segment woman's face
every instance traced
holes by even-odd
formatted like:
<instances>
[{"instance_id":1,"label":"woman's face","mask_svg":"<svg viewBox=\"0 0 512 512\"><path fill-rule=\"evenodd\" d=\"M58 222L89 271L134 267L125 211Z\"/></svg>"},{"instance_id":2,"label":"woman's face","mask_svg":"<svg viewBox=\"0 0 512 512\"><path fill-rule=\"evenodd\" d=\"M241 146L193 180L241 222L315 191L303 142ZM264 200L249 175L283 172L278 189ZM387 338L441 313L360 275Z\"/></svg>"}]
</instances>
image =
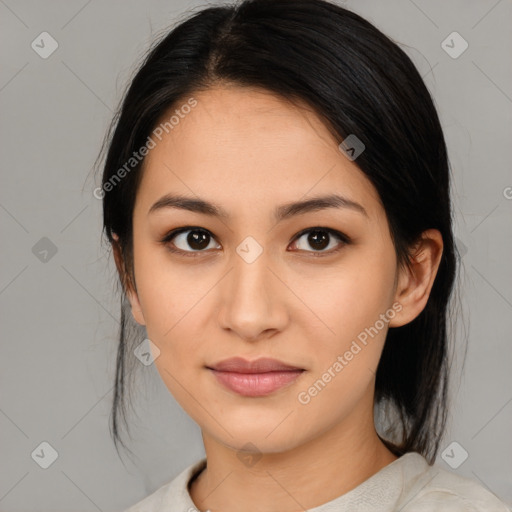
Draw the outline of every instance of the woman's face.
<instances>
[{"instance_id":1,"label":"woman's face","mask_svg":"<svg viewBox=\"0 0 512 512\"><path fill-rule=\"evenodd\" d=\"M162 133L148 154L134 209L134 266L137 295L130 294L134 318L146 326L148 337L161 352L154 362L169 391L209 437L237 450L250 442L263 452L280 452L301 445L334 428L358 429L373 428L372 417L375 373L389 325L396 325L400 306L395 299L396 260L385 213L373 186L356 165L342 153L327 129L311 111L299 109L266 91L241 87L215 88L194 95L197 104L191 109L176 107L161 119L165 121L179 109L179 122ZM250 361L269 357L301 370L256 376L214 372L211 367L234 356ZM210 203L227 215L223 217L164 204L163 197L177 195ZM335 195L357 204L304 208L289 205ZM185 227L190 230L161 242L171 230ZM217 377L224 375L231 388Z\"/></svg>"}]
</instances>

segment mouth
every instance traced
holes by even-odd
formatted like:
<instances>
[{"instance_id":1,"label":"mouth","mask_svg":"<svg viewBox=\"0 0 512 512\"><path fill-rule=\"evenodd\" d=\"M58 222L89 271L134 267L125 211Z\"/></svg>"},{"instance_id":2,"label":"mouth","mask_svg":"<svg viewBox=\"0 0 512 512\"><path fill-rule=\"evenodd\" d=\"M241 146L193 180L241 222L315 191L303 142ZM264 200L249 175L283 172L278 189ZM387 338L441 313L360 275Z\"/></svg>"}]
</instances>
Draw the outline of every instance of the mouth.
<instances>
[{"instance_id":1,"label":"mouth","mask_svg":"<svg viewBox=\"0 0 512 512\"><path fill-rule=\"evenodd\" d=\"M306 369L293 366L274 359L262 358L251 362L241 358L232 358L210 366L206 367L215 377L220 384L239 395L251 397L266 396L294 382Z\"/></svg>"}]
</instances>

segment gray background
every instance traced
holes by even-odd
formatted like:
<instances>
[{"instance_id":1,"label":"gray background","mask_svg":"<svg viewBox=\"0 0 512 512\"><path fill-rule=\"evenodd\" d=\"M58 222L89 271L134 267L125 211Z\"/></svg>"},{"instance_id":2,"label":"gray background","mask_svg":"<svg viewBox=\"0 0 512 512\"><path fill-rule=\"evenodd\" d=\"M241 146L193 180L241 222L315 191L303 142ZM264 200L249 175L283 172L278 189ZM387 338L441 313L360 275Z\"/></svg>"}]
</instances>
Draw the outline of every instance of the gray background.
<instances>
[{"instance_id":1,"label":"gray background","mask_svg":"<svg viewBox=\"0 0 512 512\"><path fill-rule=\"evenodd\" d=\"M111 115L136 64L158 31L183 18L185 10L207 3L162 0L140 1L72 1L0 0L1 67L0 78L2 188L0 194L0 218L2 229L2 263L0 271L0 297L2 336L0 367L1 388L0 423L2 458L0 473L0 511L44 510L116 511L137 502L204 455L199 430L170 396L153 366L144 367L136 408L139 418L132 417L135 459L119 459L109 436L108 421L111 405L119 308L115 291L114 265L100 241L101 203L91 195L96 184L91 170ZM456 441L470 456L454 472L474 478L512 505L512 345L511 341L512 317L512 194L511 151L512 76L511 41L512 2L508 0L454 1L356 1L345 2L399 43L416 63L435 99L447 139L454 176L455 229L464 264L459 291L463 310L456 313L463 323L456 329L457 368L461 368L464 335L469 339L465 370L455 373L450 425L442 449ZM42 31L48 31L60 46L49 58L43 60L30 45ZM449 56L440 44L455 30L470 44L459 58ZM49 469L42 469L31 455L46 440L59 454ZM456 444L451 458L460 458L462 451ZM441 455L437 464L451 470Z\"/></svg>"}]
</instances>

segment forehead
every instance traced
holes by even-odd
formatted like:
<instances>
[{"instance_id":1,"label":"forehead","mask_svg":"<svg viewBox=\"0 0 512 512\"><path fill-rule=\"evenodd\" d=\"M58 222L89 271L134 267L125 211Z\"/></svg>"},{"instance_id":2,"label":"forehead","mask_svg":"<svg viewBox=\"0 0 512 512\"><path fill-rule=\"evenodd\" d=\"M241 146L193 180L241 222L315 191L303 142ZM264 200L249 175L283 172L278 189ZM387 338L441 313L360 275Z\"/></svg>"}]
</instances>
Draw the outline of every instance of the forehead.
<instances>
[{"instance_id":1,"label":"forehead","mask_svg":"<svg viewBox=\"0 0 512 512\"><path fill-rule=\"evenodd\" d=\"M187 104L188 97L176 104L160 118L163 123L176 113L172 127L168 125L146 157L137 201L147 212L155 200L167 192L180 193L214 200L230 211L260 208L311 196L337 192L360 203L371 213L380 203L376 190L360 169L338 149L338 142L316 114L306 105L296 105L270 92L259 89L235 86L221 86L198 92L190 95L196 102L193 108L181 108Z\"/></svg>"}]
</instances>

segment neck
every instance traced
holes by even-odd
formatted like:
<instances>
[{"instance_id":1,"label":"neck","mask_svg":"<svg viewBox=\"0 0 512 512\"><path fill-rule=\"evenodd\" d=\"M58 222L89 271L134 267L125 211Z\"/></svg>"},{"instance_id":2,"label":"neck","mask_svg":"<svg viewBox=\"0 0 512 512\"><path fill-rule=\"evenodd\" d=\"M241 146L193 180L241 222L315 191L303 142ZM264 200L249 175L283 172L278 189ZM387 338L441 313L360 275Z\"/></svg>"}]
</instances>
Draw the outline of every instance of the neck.
<instances>
[{"instance_id":1,"label":"neck","mask_svg":"<svg viewBox=\"0 0 512 512\"><path fill-rule=\"evenodd\" d=\"M362 432L360 420L349 425L344 422L335 426L321 435L288 451L277 453L266 453L254 464L245 466L237 456L237 451L221 443L204 432L203 437L207 459L207 466L190 486L189 493L199 510L238 512L243 502L245 512L260 512L264 510L279 510L283 512L295 512L320 506L350 491L398 458L382 443L375 431L372 413L371 424L367 421L362 423L372 427Z\"/></svg>"}]
</instances>

